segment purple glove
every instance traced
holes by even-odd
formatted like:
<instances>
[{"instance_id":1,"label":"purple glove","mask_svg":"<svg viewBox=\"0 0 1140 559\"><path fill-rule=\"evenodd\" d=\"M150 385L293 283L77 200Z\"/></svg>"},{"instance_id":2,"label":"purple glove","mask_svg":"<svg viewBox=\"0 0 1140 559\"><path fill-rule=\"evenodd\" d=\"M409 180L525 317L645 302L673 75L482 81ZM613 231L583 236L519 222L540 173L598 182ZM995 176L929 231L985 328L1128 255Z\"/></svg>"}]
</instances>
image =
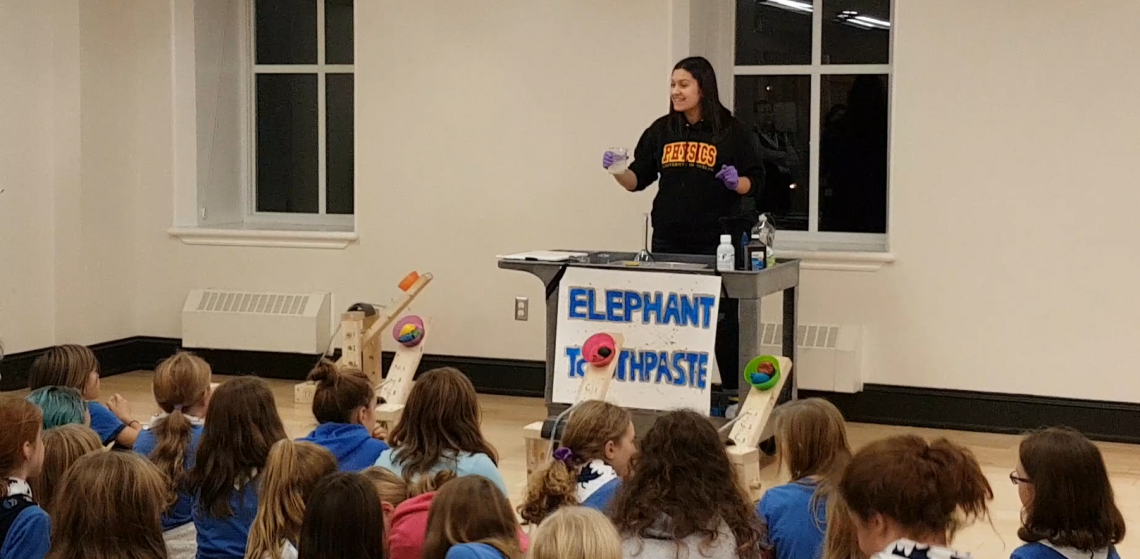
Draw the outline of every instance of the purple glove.
<instances>
[{"instance_id":1,"label":"purple glove","mask_svg":"<svg viewBox=\"0 0 1140 559\"><path fill-rule=\"evenodd\" d=\"M612 151L606 151L603 156L603 168L607 170L616 162L622 159L624 157L620 154L616 153Z\"/></svg>"},{"instance_id":2,"label":"purple glove","mask_svg":"<svg viewBox=\"0 0 1140 559\"><path fill-rule=\"evenodd\" d=\"M733 191L736 191L739 185L739 180L740 178L737 170L734 166L728 165L724 165L715 177L723 182L727 188Z\"/></svg>"}]
</instances>

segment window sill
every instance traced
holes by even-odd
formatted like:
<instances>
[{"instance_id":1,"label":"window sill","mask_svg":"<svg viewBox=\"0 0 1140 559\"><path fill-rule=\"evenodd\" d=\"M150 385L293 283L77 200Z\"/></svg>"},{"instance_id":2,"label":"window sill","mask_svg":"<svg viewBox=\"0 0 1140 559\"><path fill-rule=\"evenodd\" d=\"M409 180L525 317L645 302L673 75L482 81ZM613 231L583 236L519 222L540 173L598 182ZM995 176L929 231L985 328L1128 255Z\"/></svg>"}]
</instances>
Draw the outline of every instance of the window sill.
<instances>
[{"instance_id":1,"label":"window sill","mask_svg":"<svg viewBox=\"0 0 1140 559\"><path fill-rule=\"evenodd\" d=\"M357 232L349 230L341 230L329 228L285 228L271 229L261 226L253 228L247 225L238 224L231 226L222 225L207 227L173 227L167 230L169 235L179 238L183 243L190 245L289 248L328 249L343 249L360 238Z\"/></svg>"},{"instance_id":2,"label":"window sill","mask_svg":"<svg viewBox=\"0 0 1140 559\"><path fill-rule=\"evenodd\" d=\"M801 259L801 270L810 270L873 272L879 270L882 266L895 262L895 254L888 252L858 252L811 250L777 250L775 252L776 257L782 259Z\"/></svg>"}]
</instances>

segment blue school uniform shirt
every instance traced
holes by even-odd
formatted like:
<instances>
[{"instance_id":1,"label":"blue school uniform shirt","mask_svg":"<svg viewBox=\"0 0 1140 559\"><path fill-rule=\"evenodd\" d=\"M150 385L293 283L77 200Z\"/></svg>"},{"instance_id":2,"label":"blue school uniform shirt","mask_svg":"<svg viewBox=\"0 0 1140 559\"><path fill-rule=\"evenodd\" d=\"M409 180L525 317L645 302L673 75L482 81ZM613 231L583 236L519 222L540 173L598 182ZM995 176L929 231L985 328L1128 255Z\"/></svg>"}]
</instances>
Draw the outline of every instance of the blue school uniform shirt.
<instances>
[{"instance_id":1,"label":"blue school uniform shirt","mask_svg":"<svg viewBox=\"0 0 1140 559\"><path fill-rule=\"evenodd\" d=\"M582 506L604 512L616 493L621 481L615 470L610 465L599 459L595 459L582 466L579 472L577 482L577 499Z\"/></svg>"},{"instance_id":2,"label":"blue school uniform shirt","mask_svg":"<svg viewBox=\"0 0 1140 559\"><path fill-rule=\"evenodd\" d=\"M245 484L241 489L231 492L229 501L234 513L231 517L221 518L211 517L196 500L192 514L197 533L197 559L243 559L250 529L256 515L258 504L258 482L252 481Z\"/></svg>"},{"instance_id":3,"label":"blue school uniform shirt","mask_svg":"<svg viewBox=\"0 0 1140 559\"><path fill-rule=\"evenodd\" d=\"M103 444L106 445L114 442L118 435L127 426L105 406L97 402L89 401L87 403L91 421L91 427L100 437Z\"/></svg>"},{"instance_id":4,"label":"blue school uniform shirt","mask_svg":"<svg viewBox=\"0 0 1140 559\"><path fill-rule=\"evenodd\" d=\"M826 517L826 499L818 499L812 511L812 499L817 487L815 482L807 479L771 488L765 493L757 506L757 513L766 523L769 542L774 547L776 559L817 559L821 556Z\"/></svg>"},{"instance_id":5,"label":"blue school uniform shirt","mask_svg":"<svg viewBox=\"0 0 1140 559\"><path fill-rule=\"evenodd\" d=\"M11 522L0 546L0 559L44 559L50 548L50 520L46 512L37 505L33 504L19 512ZM10 479L8 483L8 497L0 501L0 518L4 517L2 512L19 504L24 498L23 496L31 497L31 489L24 480Z\"/></svg>"},{"instance_id":6,"label":"blue school uniform shirt","mask_svg":"<svg viewBox=\"0 0 1140 559\"><path fill-rule=\"evenodd\" d=\"M184 487L178 491L178 498L174 505L162 515L162 527L165 531L185 525L192 521L193 503L193 496ZM184 463L187 473L193 466L197 448L204 428L200 419L190 418L192 424L190 443L185 454ZM147 429L140 432L133 448L135 452L149 458L157 445L157 440L153 430Z\"/></svg>"},{"instance_id":7,"label":"blue school uniform shirt","mask_svg":"<svg viewBox=\"0 0 1140 559\"><path fill-rule=\"evenodd\" d=\"M359 471L374 465L382 453L390 448L386 443L372 437L368 428L360 424L327 423L319 425L311 434L298 440L317 444L329 450L337 460L340 471Z\"/></svg>"},{"instance_id":8,"label":"blue school uniform shirt","mask_svg":"<svg viewBox=\"0 0 1140 559\"><path fill-rule=\"evenodd\" d=\"M1115 547L1091 552L1077 550L1073 548L1058 547L1046 542L1036 542L1023 545L1014 550L1010 559L1120 559Z\"/></svg>"},{"instance_id":9,"label":"blue school uniform shirt","mask_svg":"<svg viewBox=\"0 0 1140 559\"><path fill-rule=\"evenodd\" d=\"M504 555L497 549L490 545L482 543L464 543L451 546L446 554L445 559L504 559Z\"/></svg>"},{"instance_id":10,"label":"blue school uniform shirt","mask_svg":"<svg viewBox=\"0 0 1140 559\"><path fill-rule=\"evenodd\" d=\"M475 453L459 452L453 457L446 457L438 463L429 471L433 474L440 471L447 470L454 471L458 477L473 475L478 475L489 479L501 490L504 495L509 497L509 492L502 477L493 461L484 453ZM403 469L394 455L398 449L389 449L382 452L374 465L387 469L398 475L403 475Z\"/></svg>"}]
</instances>

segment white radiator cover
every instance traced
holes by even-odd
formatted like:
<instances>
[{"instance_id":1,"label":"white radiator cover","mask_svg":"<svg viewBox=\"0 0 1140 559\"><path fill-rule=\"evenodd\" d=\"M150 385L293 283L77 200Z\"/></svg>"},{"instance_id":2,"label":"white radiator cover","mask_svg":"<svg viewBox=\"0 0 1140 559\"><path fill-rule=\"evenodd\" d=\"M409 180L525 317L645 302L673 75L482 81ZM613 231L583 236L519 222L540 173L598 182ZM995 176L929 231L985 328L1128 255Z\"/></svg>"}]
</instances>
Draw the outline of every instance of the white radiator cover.
<instances>
[{"instance_id":1,"label":"white radiator cover","mask_svg":"<svg viewBox=\"0 0 1140 559\"><path fill-rule=\"evenodd\" d=\"M182 311L182 346L189 348L244 350L316 354L323 353L328 346L330 338L330 292L297 293L250 292L210 289L195 289L189 293Z\"/></svg>"},{"instance_id":2,"label":"white radiator cover","mask_svg":"<svg viewBox=\"0 0 1140 559\"><path fill-rule=\"evenodd\" d=\"M798 325L796 333L797 358L794 368L798 389L853 393L862 391L862 383L865 327L858 325ZM771 355L782 355L782 324L764 323L762 331L762 352Z\"/></svg>"}]
</instances>

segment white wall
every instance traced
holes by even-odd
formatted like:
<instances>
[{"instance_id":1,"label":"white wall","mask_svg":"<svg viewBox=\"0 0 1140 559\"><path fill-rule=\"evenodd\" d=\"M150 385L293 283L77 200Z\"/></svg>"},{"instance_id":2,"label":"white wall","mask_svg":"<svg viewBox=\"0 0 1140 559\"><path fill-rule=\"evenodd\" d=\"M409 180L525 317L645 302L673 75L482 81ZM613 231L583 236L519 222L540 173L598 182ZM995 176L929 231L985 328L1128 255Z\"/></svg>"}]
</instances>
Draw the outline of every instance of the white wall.
<instances>
[{"instance_id":1,"label":"white wall","mask_svg":"<svg viewBox=\"0 0 1140 559\"><path fill-rule=\"evenodd\" d=\"M1136 155L1140 150L1140 114L1134 109L1140 76L1131 71L1140 40L1135 27L1140 4L1102 0L1077 3L965 0L900 0L896 3L892 119L890 246L898 261L874 273L810 272L803 279L802 317L809 322L868 324L871 335L868 382L1140 402L1140 379L1130 373L1139 356L1140 268L1135 241L1136 209L1140 204Z\"/></svg>"},{"instance_id":2,"label":"white wall","mask_svg":"<svg viewBox=\"0 0 1140 559\"><path fill-rule=\"evenodd\" d=\"M8 353L36 349L62 342L95 343L135 335L133 302L137 272L134 223L136 191L133 81L137 80L129 1L71 0L44 2L0 1L0 73L0 121L4 128L0 144L0 236L0 336Z\"/></svg>"},{"instance_id":3,"label":"white wall","mask_svg":"<svg viewBox=\"0 0 1140 559\"><path fill-rule=\"evenodd\" d=\"M84 61L131 57L133 70L105 75L83 68L82 153L108 159L105 165L84 160L81 216L85 273L96 286L57 283L53 292L79 300L114 284L126 286L85 309L95 312L126 304L132 319L88 324L105 339L131 328L135 334L178 336L180 302L192 287L336 292L338 308L358 300L385 302L395 294L394 283L410 269L435 272L437 278L415 310L437 319L429 352L534 359L543 357L542 291L537 279L495 269L495 253L541 247L635 248L649 196L625 195L598 169L597 154L610 145L632 145L643 127L662 111L676 33L674 4L665 0L532 2L525 0L357 2L357 206L359 242L342 251L188 246L168 236L174 196L170 3L127 0L130 16L84 14ZM1140 88L1140 76L1128 72L1140 41L1130 24L1140 18L1140 5L1100 0L1078 3L985 2L981 0L897 0L891 160L891 249L898 259L876 272L805 271L802 281L801 318L806 323L866 324L869 334L867 382L1140 402L1140 385L1121 365L1140 359L1136 322L1140 301L1132 290L1140 273L1130 232L1140 195L1133 158L1140 142L1132 92ZM14 282L0 269L0 290L5 306L20 292L19 323L37 324L34 314L52 299L37 251L5 244L0 255L41 265ZM6 238L15 231L47 250L75 249L28 216L51 198L27 195L20 204L23 225L0 224ZM25 95L18 128L35 135L43 100ZM21 156L21 178L59 174L59 166ZM515 295L531 297L532 321L513 322L509 307ZM40 344L64 320L59 308L55 326L40 323L19 339ZM3 60L36 77L37 65L5 51ZM102 222L105 201L137 210ZM694 33L692 47L716 45L715 38ZM105 248L104 241L131 248L127 257ZM776 299L766 302L766 315L779 313ZM26 147L6 135L0 145ZM1 0L8 10L23 3ZM134 194L116 188L122 179Z\"/></svg>"}]
</instances>

